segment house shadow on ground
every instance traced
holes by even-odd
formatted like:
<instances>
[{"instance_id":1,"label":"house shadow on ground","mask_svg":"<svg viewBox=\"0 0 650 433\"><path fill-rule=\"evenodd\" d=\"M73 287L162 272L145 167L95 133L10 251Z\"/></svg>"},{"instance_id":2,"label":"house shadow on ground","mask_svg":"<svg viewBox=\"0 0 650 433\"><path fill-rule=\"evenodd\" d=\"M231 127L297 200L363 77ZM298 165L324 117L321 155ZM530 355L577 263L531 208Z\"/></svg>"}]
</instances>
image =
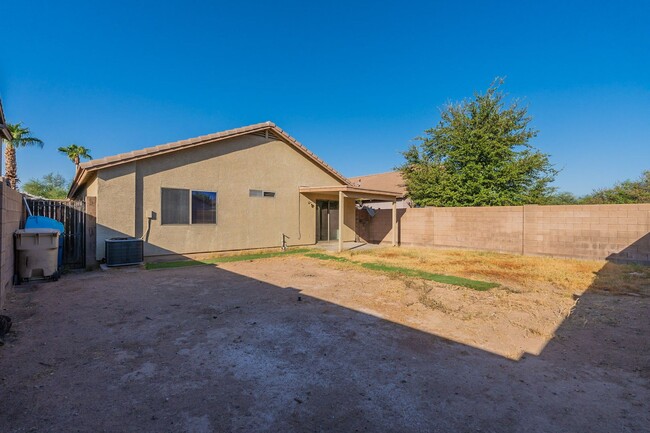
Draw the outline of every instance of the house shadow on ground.
<instances>
[{"instance_id":1,"label":"house shadow on ground","mask_svg":"<svg viewBox=\"0 0 650 433\"><path fill-rule=\"evenodd\" d=\"M612 368L633 376L637 376L644 385L647 394L650 383L650 296L650 260L639 260L643 256L650 259L650 234L647 234L616 254L611 255L604 266L596 273L593 283L579 299L573 312L561 325L555 337L541 355L550 358L569 349L580 354L583 359L598 368ZM634 394L630 391L624 395L632 396ZM646 423L646 429L650 428L650 424Z\"/></svg>"},{"instance_id":2,"label":"house shadow on ground","mask_svg":"<svg viewBox=\"0 0 650 433\"><path fill-rule=\"evenodd\" d=\"M329 274L345 271L292 264L281 259L262 271L262 278L249 278L241 267L204 266L154 271L131 269L73 275L29 293L15 295L9 307L15 318L16 332L0 356L4 395L0 431L153 431L330 432L379 431L402 432L556 432L560 431L621 432L646 431L650 423L650 391L648 283L628 280L635 292L608 290L616 264L606 264L540 355L526 355L516 361L330 302L305 295L302 287L326 284ZM282 274L296 282L291 288L271 283ZM264 266L253 261L248 267ZM647 267L637 272L648 274Z\"/></svg>"}]
</instances>

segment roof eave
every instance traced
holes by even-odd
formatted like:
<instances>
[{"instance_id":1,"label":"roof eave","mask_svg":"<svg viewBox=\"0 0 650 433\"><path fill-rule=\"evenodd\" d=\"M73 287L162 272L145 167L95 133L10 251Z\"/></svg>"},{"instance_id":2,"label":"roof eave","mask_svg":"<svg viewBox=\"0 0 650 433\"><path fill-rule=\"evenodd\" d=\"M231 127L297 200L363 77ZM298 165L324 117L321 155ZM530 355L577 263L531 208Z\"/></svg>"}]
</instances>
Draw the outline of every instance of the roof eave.
<instances>
[{"instance_id":1,"label":"roof eave","mask_svg":"<svg viewBox=\"0 0 650 433\"><path fill-rule=\"evenodd\" d=\"M68 192L67 198L71 199L75 199L74 198L78 191L80 187L84 185L93 170L89 170L82 168L78 166Z\"/></svg>"},{"instance_id":2,"label":"roof eave","mask_svg":"<svg viewBox=\"0 0 650 433\"><path fill-rule=\"evenodd\" d=\"M7 140L12 140L13 138L12 134L8 128L4 114L1 98L0 100L0 132L2 133L2 137L0 138L3 138Z\"/></svg>"},{"instance_id":3,"label":"roof eave","mask_svg":"<svg viewBox=\"0 0 650 433\"><path fill-rule=\"evenodd\" d=\"M8 129L6 124L0 124L0 131L2 134L2 138L6 140L13 140L13 137L9 129Z\"/></svg>"}]
</instances>

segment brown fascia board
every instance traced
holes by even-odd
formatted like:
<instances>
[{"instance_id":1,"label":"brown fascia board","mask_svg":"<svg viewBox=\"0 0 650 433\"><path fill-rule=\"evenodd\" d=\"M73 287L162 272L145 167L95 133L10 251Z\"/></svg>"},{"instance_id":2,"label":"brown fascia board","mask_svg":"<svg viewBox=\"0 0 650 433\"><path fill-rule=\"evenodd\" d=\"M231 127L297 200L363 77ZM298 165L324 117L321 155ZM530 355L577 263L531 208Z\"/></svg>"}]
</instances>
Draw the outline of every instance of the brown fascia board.
<instances>
[{"instance_id":1,"label":"brown fascia board","mask_svg":"<svg viewBox=\"0 0 650 433\"><path fill-rule=\"evenodd\" d=\"M0 124L4 125L6 123L4 115L3 107L2 105L2 101L0 98Z\"/></svg>"},{"instance_id":2,"label":"brown fascia board","mask_svg":"<svg viewBox=\"0 0 650 433\"><path fill-rule=\"evenodd\" d=\"M300 187L299 190L302 193L335 193L342 192L345 194L364 196L364 195L371 196L376 196L382 199L392 199L401 198L400 194L392 191L379 190L367 188L362 188L349 185L339 185L337 186L307 187Z\"/></svg>"},{"instance_id":3,"label":"brown fascia board","mask_svg":"<svg viewBox=\"0 0 650 433\"><path fill-rule=\"evenodd\" d=\"M79 187L83 185L90 172L78 166L77 167L74 177L70 185L70 188L67 195L67 199L73 199Z\"/></svg>"},{"instance_id":4,"label":"brown fascia board","mask_svg":"<svg viewBox=\"0 0 650 433\"><path fill-rule=\"evenodd\" d=\"M98 159L80 164L71 185L68 197L72 198L78 189L86 180L89 173L101 169L115 166L146 158L165 154L220 141L223 140L266 130L272 131L284 141L295 148L305 156L346 185L350 185L350 181L318 157L303 145L272 122L265 122L215 133L178 141Z\"/></svg>"},{"instance_id":5,"label":"brown fascia board","mask_svg":"<svg viewBox=\"0 0 650 433\"><path fill-rule=\"evenodd\" d=\"M13 138L7 126L5 118L2 104L2 100L0 98L0 133L3 135L0 138L3 138L7 140L12 140Z\"/></svg>"},{"instance_id":6,"label":"brown fascia board","mask_svg":"<svg viewBox=\"0 0 650 433\"><path fill-rule=\"evenodd\" d=\"M10 131L9 130L4 123L0 123L0 130L1 136L0 138L3 138L7 140L12 140L13 138Z\"/></svg>"}]
</instances>

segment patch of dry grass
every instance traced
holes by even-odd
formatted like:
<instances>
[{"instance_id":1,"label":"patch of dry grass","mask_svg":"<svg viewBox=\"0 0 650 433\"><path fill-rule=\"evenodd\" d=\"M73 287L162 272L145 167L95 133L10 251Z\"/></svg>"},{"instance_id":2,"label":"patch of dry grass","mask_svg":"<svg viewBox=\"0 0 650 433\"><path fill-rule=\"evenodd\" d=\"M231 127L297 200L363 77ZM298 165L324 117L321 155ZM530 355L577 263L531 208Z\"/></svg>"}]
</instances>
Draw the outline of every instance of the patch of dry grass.
<instances>
[{"instance_id":1,"label":"patch of dry grass","mask_svg":"<svg viewBox=\"0 0 650 433\"><path fill-rule=\"evenodd\" d=\"M567 295L580 294L589 289L607 292L645 295L650 294L650 268L642 266L617 264L601 261L514 255L489 252L462 250L444 250L404 247L396 248L389 247L346 252L342 254L360 262L380 261L389 265L406 266L428 272L455 275L470 278L483 279L500 283L506 291L523 292L557 290Z\"/></svg>"},{"instance_id":2,"label":"patch of dry grass","mask_svg":"<svg viewBox=\"0 0 650 433\"><path fill-rule=\"evenodd\" d=\"M610 262L516 255L464 250L439 250L423 248L402 247L398 248L386 247L373 249L348 251L341 254L328 254L334 258L322 263L359 273L367 270L369 264L375 264L387 269L401 268L499 283L499 287L484 291L418 278L416 274L385 273L389 280L379 283L370 274L371 284L358 288L346 286L345 295L337 294L339 303L342 296L359 297L358 305L377 311L390 320L443 336L448 339L491 351L518 360L523 353L540 354L569 316L576 316L569 325L595 323L618 326L617 318L612 309L624 299L611 299L610 295L625 295L627 302L645 302L641 297L650 296L650 267L615 264ZM350 307L355 304L348 299Z\"/></svg>"},{"instance_id":3,"label":"patch of dry grass","mask_svg":"<svg viewBox=\"0 0 650 433\"><path fill-rule=\"evenodd\" d=\"M607 263L598 273L591 287L592 291L593 290L615 294L622 294L644 296L650 296L650 267L637 265L626 265Z\"/></svg>"}]
</instances>

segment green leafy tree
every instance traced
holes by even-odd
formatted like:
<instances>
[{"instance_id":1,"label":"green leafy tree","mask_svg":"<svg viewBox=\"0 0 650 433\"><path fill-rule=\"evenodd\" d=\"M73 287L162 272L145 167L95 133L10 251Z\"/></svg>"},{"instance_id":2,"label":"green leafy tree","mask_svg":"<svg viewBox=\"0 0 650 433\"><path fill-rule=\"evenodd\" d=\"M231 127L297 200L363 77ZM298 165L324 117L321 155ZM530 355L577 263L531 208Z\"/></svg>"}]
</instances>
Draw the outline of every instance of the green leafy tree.
<instances>
[{"instance_id":1,"label":"green leafy tree","mask_svg":"<svg viewBox=\"0 0 650 433\"><path fill-rule=\"evenodd\" d=\"M637 180L628 180L616 184L610 188L596 190L592 193L582 198L581 202L587 204L620 204L643 203L650 203L650 170L644 172L642 176Z\"/></svg>"},{"instance_id":2,"label":"green leafy tree","mask_svg":"<svg viewBox=\"0 0 650 433\"><path fill-rule=\"evenodd\" d=\"M66 147L59 147L58 151L67 155L70 160L76 165L74 166L79 166L81 158L88 159L92 159L90 153L90 149L80 145L72 144Z\"/></svg>"},{"instance_id":3,"label":"green leafy tree","mask_svg":"<svg viewBox=\"0 0 650 433\"><path fill-rule=\"evenodd\" d=\"M40 179L31 179L22 186L22 190L28 194L40 197L52 199L65 199L69 188L69 184L63 176L57 173L48 173Z\"/></svg>"},{"instance_id":4,"label":"green leafy tree","mask_svg":"<svg viewBox=\"0 0 650 433\"><path fill-rule=\"evenodd\" d=\"M544 198L539 204L548 205L563 205L580 204L581 198L580 198L569 192L561 192L557 193L554 193Z\"/></svg>"},{"instance_id":5,"label":"green leafy tree","mask_svg":"<svg viewBox=\"0 0 650 433\"><path fill-rule=\"evenodd\" d=\"M520 107L516 101L506 107L503 94L499 89L504 80L497 79L484 94L475 94L473 99L447 105L441 112L441 120L436 127L425 131L425 135L416 139L420 142L403 153L406 160L400 168L404 176L409 195L416 204L422 206L492 206L540 203L555 191L549 186L557 173L550 163L548 155L533 148L528 142L537 135L537 131L529 127L531 120L526 107Z\"/></svg>"},{"instance_id":6,"label":"green leafy tree","mask_svg":"<svg viewBox=\"0 0 650 433\"><path fill-rule=\"evenodd\" d=\"M7 127L10 131L13 137L12 140L3 139L5 146L5 176L9 181L11 187L15 189L18 182L17 172L16 149L21 147L36 146L42 148L44 144L42 140L32 136L29 128L23 126L21 122L17 124L7 124Z\"/></svg>"}]
</instances>

